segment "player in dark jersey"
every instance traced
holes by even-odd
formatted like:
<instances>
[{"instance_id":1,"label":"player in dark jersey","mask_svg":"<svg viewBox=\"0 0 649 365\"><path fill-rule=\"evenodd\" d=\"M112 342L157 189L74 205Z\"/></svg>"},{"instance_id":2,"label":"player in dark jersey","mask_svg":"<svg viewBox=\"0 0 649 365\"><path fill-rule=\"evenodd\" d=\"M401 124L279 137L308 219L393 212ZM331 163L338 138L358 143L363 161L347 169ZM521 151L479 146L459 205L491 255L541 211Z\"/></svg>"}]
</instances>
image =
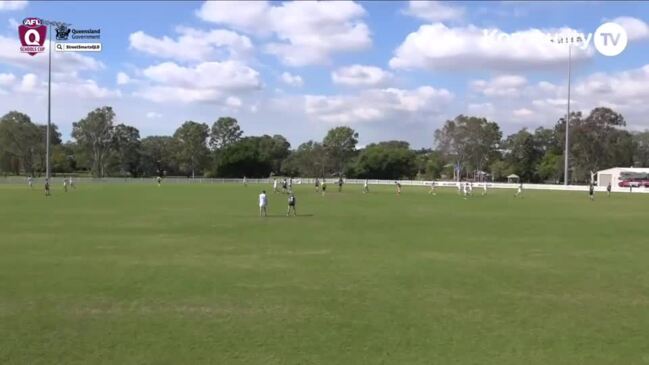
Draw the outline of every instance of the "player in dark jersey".
<instances>
[{"instance_id":1,"label":"player in dark jersey","mask_svg":"<svg viewBox=\"0 0 649 365\"><path fill-rule=\"evenodd\" d=\"M45 193L46 197L51 195L50 191L50 187L49 180L47 177L45 180Z\"/></svg>"},{"instance_id":2,"label":"player in dark jersey","mask_svg":"<svg viewBox=\"0 0 649 365\"><path fill-rule=\"evenodd\" d=\"M342 177L339 177L338 184L339 188L339 192L341 192L342 191L343 181Z\"/></svg>"},{"instance_id":3,"label":"player in dark jersey","mask_svg":"<svg viewBox=\"0 0 649 365\"><path fill-rule=\"evenodd\" d=\"M320 191L320 182L318 178L316 178L315 181L315 191L318 192Z\"/></svg>"},{"instance_id":4,"label":"player in dark jersey","mask_svg":"<svg viewBox=\"0 0 649 365\"><path fill-rule=\"evenodd\" d=\"M609 182L607 186L607 196L610 197L611 191L611 183Z\"/></svg>"},{"instance_id":5,"label":"player in dark jersey","mask_svg":"<svg viewBox=\"0 0 649 365\"><path fill-rule=\"evenodd\" d=\"M594 199L594 185L591 183L589 186L589 198L592 202Z\"/></svg>"},{"instance_id":6,"label":"player in dark jersey","mask_svg":"<svg viewBox=\"0 0 649 365\"><path fill-rule=\"evenodd\" d=\"M327 180L323 179L321 188L322 190L322 196L324 196L326 192L326 186L327 188L326 181Z\"/></svg>"},{"instance_id":7,"label":"player in dark jersey","mask_svg":"<svg viewBox=\"0 0 649 365\"><path fill-rule=\"evenodd\" d=\"M288 203L287 216L289 216L292 210L294 216L296 216L296 199L294 193L291 192L289 195L288 199Z\"/></svg>"}]
</instances>

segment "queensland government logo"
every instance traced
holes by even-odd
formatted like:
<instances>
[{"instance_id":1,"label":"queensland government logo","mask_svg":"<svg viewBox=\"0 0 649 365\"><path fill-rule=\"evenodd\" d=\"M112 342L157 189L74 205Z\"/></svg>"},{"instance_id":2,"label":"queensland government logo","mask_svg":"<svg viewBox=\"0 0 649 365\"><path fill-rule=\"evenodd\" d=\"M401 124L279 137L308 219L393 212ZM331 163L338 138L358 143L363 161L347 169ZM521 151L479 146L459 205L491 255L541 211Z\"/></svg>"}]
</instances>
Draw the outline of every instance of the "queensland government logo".
<instances>
[{"instance_id":1,"label":"queensland government logo","mask_svg":"<svg viewBox=\"0 0 649 365\"><path fill-rule=\"evenodd\" d=\"M92 40L96 40L100 39L101 34L101 30L98 28L87 28L83 29L75 28L70 28L64 24L60 24L56 29L56 39L60 41L67 41L68 39L77 40L82 40L87 39Z\"/></svg>"},{"instance_id":2,"label":"queensland government logo","mask_svg":"<svg viewBox=\"0 0 649 365\"><path fill-rule=\"evenodd\" d=\"M68 40L71 29L66 26L68 25L62 24L55 29L56 31L56 39L59 40Z\"/></svg>"},{"instance_id":3,"label":"queensland government logo","mask_svg":"<svg viewBox=\"0 0 649 365\"><path fill-rule=\"evenodd\" d=\"M47 34L47 27L43 24L39 18L25 18L22 25L19 25L18 30L20 40L22 45L19 50L22 52L34 56L39 53L44 52L45 48L44 45Z\"/></svg>"}]
</instances>

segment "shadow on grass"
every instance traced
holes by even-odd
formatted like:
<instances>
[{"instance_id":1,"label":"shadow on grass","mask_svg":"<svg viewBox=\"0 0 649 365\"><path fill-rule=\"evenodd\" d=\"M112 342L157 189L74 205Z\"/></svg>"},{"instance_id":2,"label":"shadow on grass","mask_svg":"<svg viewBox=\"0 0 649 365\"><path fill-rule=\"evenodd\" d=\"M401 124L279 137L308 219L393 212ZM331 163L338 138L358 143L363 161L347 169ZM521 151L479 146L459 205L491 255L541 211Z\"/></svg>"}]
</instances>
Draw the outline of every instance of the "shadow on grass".
<instances>
[{"instance_id":1,"label":"shadow on grass","mask_svg":"<svg viewBox=\"0 0 649 365\"><path fill-rule=\"evenodd\" d=\"M292 215L288 216L284 214L270 214L264 217L259 217L262 218L304 218L312 217L315 215L311 214L299 214L295 216Z\"/></svg>"}]
</instances>

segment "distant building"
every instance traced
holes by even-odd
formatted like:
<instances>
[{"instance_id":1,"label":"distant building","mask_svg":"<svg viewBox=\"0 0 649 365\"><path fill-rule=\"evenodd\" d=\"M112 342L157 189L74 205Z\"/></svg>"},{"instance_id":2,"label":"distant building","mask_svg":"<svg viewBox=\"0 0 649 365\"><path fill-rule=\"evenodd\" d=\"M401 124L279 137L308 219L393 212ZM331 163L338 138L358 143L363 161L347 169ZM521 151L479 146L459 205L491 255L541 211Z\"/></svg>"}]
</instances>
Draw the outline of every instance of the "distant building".
<instances>
[{"instance_id":1,"label":"distant building","mask_svg":"<svg viewBox=\"0 0 649 365\"><path fill-rule=\"evenodd\" d=\"M649 168L637 168L631 167L627 168L621 167L616 167L597 172L597 186L601 187L605 187L611 182L612 187L617 189L634 187L644 187L649 188Z\"/></svg>"}]
</instances>

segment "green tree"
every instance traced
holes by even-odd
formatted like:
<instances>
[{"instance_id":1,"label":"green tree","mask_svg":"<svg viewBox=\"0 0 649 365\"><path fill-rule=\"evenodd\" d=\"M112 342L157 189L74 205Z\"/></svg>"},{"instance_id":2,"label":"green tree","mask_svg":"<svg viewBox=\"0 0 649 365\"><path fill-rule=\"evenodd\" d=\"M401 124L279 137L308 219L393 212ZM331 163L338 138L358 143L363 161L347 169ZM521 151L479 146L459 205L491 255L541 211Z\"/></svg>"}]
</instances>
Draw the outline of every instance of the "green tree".
<instances>
[{"instance_id":1,"label":"green tree","mask_svg":"<svg viewBox=\"0 0 649 365\"><path fill-rule=\"evenodd\" d=\"M632 135L622 128L627 125L622 115L609 108L601 107L592 110L588 116L584 118L581 113L572 113L570 121L570 164L572 168L572 181L590 181L590 172L617 166L631 166L633 162L634 145ZM565 121L562 117L555 128L557 139L561 141L563 149L565 137Z\"/></svg>"},{"instance_id":2,"label":"green tree","mask_svg":"<svg viewBox=\"0 0 649 365\"><path fill-rule=\"evenodd\" d=\"M282 163L282 173L293 176L303 176L316 177L323 176L326 162L326 155L322 144L311 140L302 144L285 159Z\"/></svg>"},{"instance_id":3,"label":"green tree","mask_svg":"<svg viewBox=\"0 0 649 365\"><path fill-rule=\"evenodd\" d=\"M33 123L27 115L16 111L12 111L0 118L0 150L5 156L6 164L5 168L8 167L16 174L20 173L21 169L30 174L34 174L37 157L37 151L45 141L41 137L41 131L37 125Z\"/></svg>"},{"instance_id":4,"label":"green tree","mask_svg":"<svg viewBox=\"0 0 649 365\"><path fill-rule=\"evenodd\" d=\"M558 154L552 151L549 151L544 154L537 167L537 173L539 177L542 181L549 181L553 183L559 183L563 175L563 165L564 163L562 154Z\"/></svg>"},{"instance_id":5,"label":"green tree","mask_svg":"<svg viewBox=\"0 0 649 365\"><path fill-rule=\"evenodd\" d=\"M437 150L443 153L449 161L452 161L467 171L483 170L487 166L498 156L497 152L502 135L498 124L494 122L490 122L483 118L460 115L453 120L446 121L443 127L435 131L435 139Z\"/></svg>"},{"instance_id":6,"label":"green tree","mask_svg":"<svg viewBox=\"0 0 649 365\"><path fill-rule=\"evenodd\" d=\"M441 177L444 171L444 167L445 163L440 152L429 149L421 149L416 152L415 165L417 169L416 179L437 179Z\"/></svg>"},{"instance_id":7,"label":"green tree","mask_svg":"<svg viewBox=\"0 0 649 365\"><path fill-rule=\"evenodd\" d=\"M511 168L507 163L503 160L498 159L493 161L489 167L494 181L502 181L506 180L506 177L512 173Z\"/></svg>"},{"instance_id":8,"label":"green tree","mask_svg":"<svg viewBox=\"0 0 649 365\"><path fill-rule=\"evenodd\" d=\"M74 152L75 148L74 143L68 143L64 144L60 144L52 146L52 171L58 173L68 173L76 171L77 167L76 157Z\"/></svg>"},{"instance_id":9,"label":"green tree","mask_svg":"<svg viewBox=\"0 0 649 365\"><path fill-rule=\"evenodd\" d=\"M152 176L159 176L170 175L178 173L178 169L174 154L174 141L172 137L168 136L150 136L141 140L141 166L140 168L145 175Z\"/></svg>"},{"instance_id":10,"label":"green tree","mask_svg":"<svg viewBox=\"0 0 649 365\"><path fill-rule=\"evenodd\" d=\"M119 169L121 174L128 174L134 177L138 175L140 171L141 145L139 132L137 128L123 124L115 126L113 138L114 138L114 150Z\"/></svg>"},{"instance_id":11,"label":"green tree","mask_svg":"<svg viewBox=\"0 0 649 365\"><path fill-rule=\"evenodd\" d=\"M417 172L416 159L416 153L410 149L408 142L398 141L388 141L375 144L370 144L360 152L354 170L356 175L361 178L389 179L413 178Z\"/></svg>"},{"instance_id":12,"label":"green tree","mask_svg":"<svg viewBox=\"0 0 649 365\"><path fill-rule=\"evenodd\" d=\"M206 143L209 133L209 128L207 124L187 121L175 131L174 136L177 160L180 162L182 168L194 177L196 170L201 170L203 169L209 153Z\"/></svg>"},{"instance_id":13,"label":"green tree","mask_svg":"<svg viewBox=\"0 0 649 365\"><path fill-rule=\"evenodd\" d=\"M212 126L210 132L210 139L209 143L211 148L215 150L219 150L241 139L243 132L238 124L238 122L235 118L227 117L220 117Z\"/></svg>"},{"instance_id":14,"label":"green tree","mask_svg":"<svg viewBox=\"0 0 649 365\"><path fill-rule=\"evenodd\" d=\"M649 167L649 131L643 131L645 132L637 133L633 134L634 148L634 165L640 167Z\"/></svg>"},{"instance_id":15,"label":"green tree","mask_svg":"<svg viewBox=\"0 0 649 365\"><path fill-rule=\"evenodd\" d=\"M261 145L263 137L245 137L237 142L226 146L220 153L217 168L217 175L221 177L239 177L243 176L252 177L268 177L272 171L272 159L262 157L261 149Z\"/></svg>"},{"instance_id":16,"label":"green tree","mask_svg":"<svg viewBox=\"0 0 649 365\"><path fill-rule=\"evenodd\" d=\"M280 135L275 135L271 137L266 135L259 137L259 147L260 159L269 162L274 173L278 174L281 170L282 161L290 155L290 144L284 136Z\"/></svg>"},{"instance_id":17,"label":"green tree","mask_svg":"<svg viewBox=\"0 0 649 365\"><path fill-rule=\"evenodd\" d=\"M46 167L46 160L47 156L46 151L47 129L47 125L38 125L40 132L40 141L34 145L34 149L36 162L36 166L39 171L45 171ZM51 122L50 129L50 151L52 154L52 159L54 154L54 149L62 143L61 134L58 130L58 126Z\"/></svg>"},{"instance_id":18,"label":"green tree","mask_svg":"<svg viewBox=\"0 0 649 365\"><path fill-rule=\"evenodd\" d=\"M99 177L105 176L106 169L108 158L113 142L113 137L114 127L113 123L115 116L112 107L106 106L101 108L97 108L89 113L85 118L73 124L72 136L77 142L80 148L86 152L90 157L92 165L91 170L94 176Z\"/></svg>"},{"instance_id":19,"label":"green tree","mask_svg":"<svg viewBox=\"0 0 649 365\"><path fill-rule=\"evenodd\" d=\"M517 174L523 181L534 182L539 180L537 172L538 163L542 159L544 152L537 142L532 134L527 131L527 129L523 129L518 132L509 136L505 141L505 145L508 150L505 159L513 173Z\"/></svg>"},{"instance_id":20,"label":"green tree","mask_svg":"<svg viewBox=\"0 0 649 365\"><path fill-rule=\"evenodd\" d=\"M358 133L349 127L337 127L329 130L322 143L326 152L328 159L331 164L331 168L336 175L342 175L346 165L355 154L356 145L358 142Z\"/></svg>"}]
</instances>

